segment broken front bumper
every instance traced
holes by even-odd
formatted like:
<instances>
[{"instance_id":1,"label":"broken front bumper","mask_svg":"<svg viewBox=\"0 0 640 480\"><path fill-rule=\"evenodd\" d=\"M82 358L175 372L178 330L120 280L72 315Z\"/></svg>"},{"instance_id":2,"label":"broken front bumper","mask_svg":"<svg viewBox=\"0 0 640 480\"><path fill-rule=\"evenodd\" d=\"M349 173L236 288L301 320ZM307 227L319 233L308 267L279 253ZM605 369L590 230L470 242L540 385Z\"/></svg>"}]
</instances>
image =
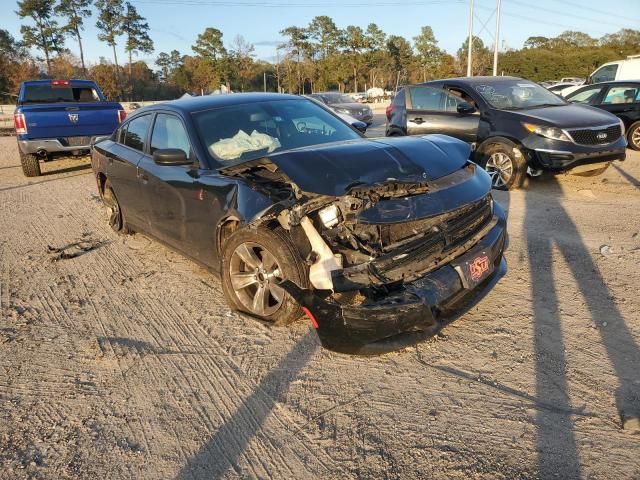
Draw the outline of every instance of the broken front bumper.
<instances>
[{"instance_id":1,"label":"broken front bumper","mask_svg":"<svg viewBox=\"0 0 640 480\"><path fill-rule=\"evenodd\" d=\"M357 305L340 304L328 298L328 293L299 288L296 284L286 281L281 284L307 311L310 315L322 344L325 348L344 353L367 355L384 353L402 348L432 336L441 328L467 311L485 296L506 272L506 263L503 257L507 236L504 214L498 206L495 211L499 221L477 244L462 256L413 282L402 285L378 301L371 301ZM487 257L491 265L490 273L476 285L470 285L460 267L466 258L473 258L477 256Z\"/></svg>"}]
</instances>

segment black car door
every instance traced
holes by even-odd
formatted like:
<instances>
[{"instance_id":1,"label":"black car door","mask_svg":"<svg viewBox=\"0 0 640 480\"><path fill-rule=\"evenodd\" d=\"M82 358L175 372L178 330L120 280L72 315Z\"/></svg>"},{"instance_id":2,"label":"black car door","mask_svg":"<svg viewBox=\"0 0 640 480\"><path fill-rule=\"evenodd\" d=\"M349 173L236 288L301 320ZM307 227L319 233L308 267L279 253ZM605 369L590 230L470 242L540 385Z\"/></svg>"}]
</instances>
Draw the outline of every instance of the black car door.
<instances>
[{"instance_id":1,"label":"black car door","mask_svg":"<svg viewBox=\"0 0 640 480\"><path fill-rule=\"evenodd\" d=\"M479 121L479 115L470 113L464 114L458 112L457 107L463 100L440 87L420 86L412 86L407 88L406 103L407 107L406 120L407 135L430 134L446 134L470 142L476 141Z\"/></svg>"},{"instance_id":2,"label":"black car door","mask_svg":"<svg viewBox=\"0 0 640 480\"><path fill-rule=\"evenodd\" d=\"M151 121L152 115L148 114L134 117L120 128L116 139L103 154L107 157L107 176L112 186L127 222L132 225L140 227L145 227L145 203L140 193L140 186L137 176L139 162L143 155L143 151Z\"/></svg>"},{"instance_id":3,"label":"black car door","mask_svg":"<svg viewBox=\"0 0 640 480\"><path fill-rule=\"evenodd\" d=\"M602 94L596 106L609 112L615 115L622 120L627 128L636 121L640 120L640 83L628 83L611 85L606 88L603 95Z\"/></svg>"},{"instance_id":4,"label":"black car door","mask_svg":"<svg viewBox=\"0 0 640 480\"><path fill-rule=\"evenodd\" d=\"M190 228L190 219L200 203L204 200L205 191L200 188L197 179L198 168L191 165L159 165L153 160L153 153L157 150L170 148L183 150L188 158L196 162L187 132L182 119L177 115L167 112L160 112L156 114L149 140L149 145L139 163L139 177L143 194L145 198L148 226L150 233L167 243L198 258L199 252L193 250L193 239L189 232Z\"/></svg>"}]
</instances>

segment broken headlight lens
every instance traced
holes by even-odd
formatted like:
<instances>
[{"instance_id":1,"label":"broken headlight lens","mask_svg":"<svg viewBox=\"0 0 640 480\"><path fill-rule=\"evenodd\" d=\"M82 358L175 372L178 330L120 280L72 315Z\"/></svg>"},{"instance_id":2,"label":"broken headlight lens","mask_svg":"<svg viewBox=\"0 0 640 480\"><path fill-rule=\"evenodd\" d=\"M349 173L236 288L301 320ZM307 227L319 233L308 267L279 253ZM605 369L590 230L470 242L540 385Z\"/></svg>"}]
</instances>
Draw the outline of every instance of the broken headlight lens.
<instances>
[{"instance_id":1,"label":"broken headlight lens","mask_svg":"<svg viewBox=\"0 0 640 480\"><path fill-rule=\"evenodd\" d=\"M547 138L562 141L570 142L571 140L562 130L556 127L552 127L539 125L528 123L523 123L523 125L527 131Z\"/></svg>"},{"instance_id":2,"label":"broken headlight lens","mask_svg":"<svg viewBox=\"0 0 640 480\"><path fill-rule=\"evenodd\" d=\"M339 223L340 217L340 213L338 207L335 205L331 205L318 211L319 217L323 224L327 228L331 228L335 226Z\"/></svg>"}]
</instances>

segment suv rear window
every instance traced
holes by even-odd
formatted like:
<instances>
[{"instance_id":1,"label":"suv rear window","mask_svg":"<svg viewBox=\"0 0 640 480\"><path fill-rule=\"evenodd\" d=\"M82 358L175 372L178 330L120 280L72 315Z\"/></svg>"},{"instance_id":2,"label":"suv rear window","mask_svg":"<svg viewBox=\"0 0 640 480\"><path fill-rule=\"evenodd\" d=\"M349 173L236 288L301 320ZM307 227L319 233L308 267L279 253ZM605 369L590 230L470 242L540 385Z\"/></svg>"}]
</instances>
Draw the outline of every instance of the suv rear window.
<instances>
[{"instance_id":1,"label":"suv rear window","mask_svg":"<svg viewBox=\"0 0 640 480\"><path fill-rule=\"evenodd\" d=\"M56 103L91 103L100 101L99 97L94 88L86 86L80 87L73 87L69 85L26 85L24 91L23 104Z\"/></svg>"}]
</instances>

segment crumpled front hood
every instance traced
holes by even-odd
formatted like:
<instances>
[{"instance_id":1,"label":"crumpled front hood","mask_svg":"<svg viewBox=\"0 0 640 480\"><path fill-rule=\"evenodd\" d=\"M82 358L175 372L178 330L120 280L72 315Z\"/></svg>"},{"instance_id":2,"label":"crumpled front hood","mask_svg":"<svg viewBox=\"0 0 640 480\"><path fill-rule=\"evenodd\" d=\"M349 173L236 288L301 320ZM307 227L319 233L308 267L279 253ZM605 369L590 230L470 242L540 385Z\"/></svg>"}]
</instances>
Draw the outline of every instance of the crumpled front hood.
<instances>
[{"instance_id":1,"label":"crumpled front hood","mask_svg":"<svg viewBox=\"0 0 640 480\"><path fill-rule=\"evenodd\" d=\"M467 163L470 152L470 146L464 142L444 135L432 135L424 137L406 137L374 139L315 146L268 155L267 158L280 169L302 190L307 192L338 197L347 194L351 188L378 185L393 181L401 183L420 182L424 183L448 175L461 168Z\"/></svg>"}]
</instances>

